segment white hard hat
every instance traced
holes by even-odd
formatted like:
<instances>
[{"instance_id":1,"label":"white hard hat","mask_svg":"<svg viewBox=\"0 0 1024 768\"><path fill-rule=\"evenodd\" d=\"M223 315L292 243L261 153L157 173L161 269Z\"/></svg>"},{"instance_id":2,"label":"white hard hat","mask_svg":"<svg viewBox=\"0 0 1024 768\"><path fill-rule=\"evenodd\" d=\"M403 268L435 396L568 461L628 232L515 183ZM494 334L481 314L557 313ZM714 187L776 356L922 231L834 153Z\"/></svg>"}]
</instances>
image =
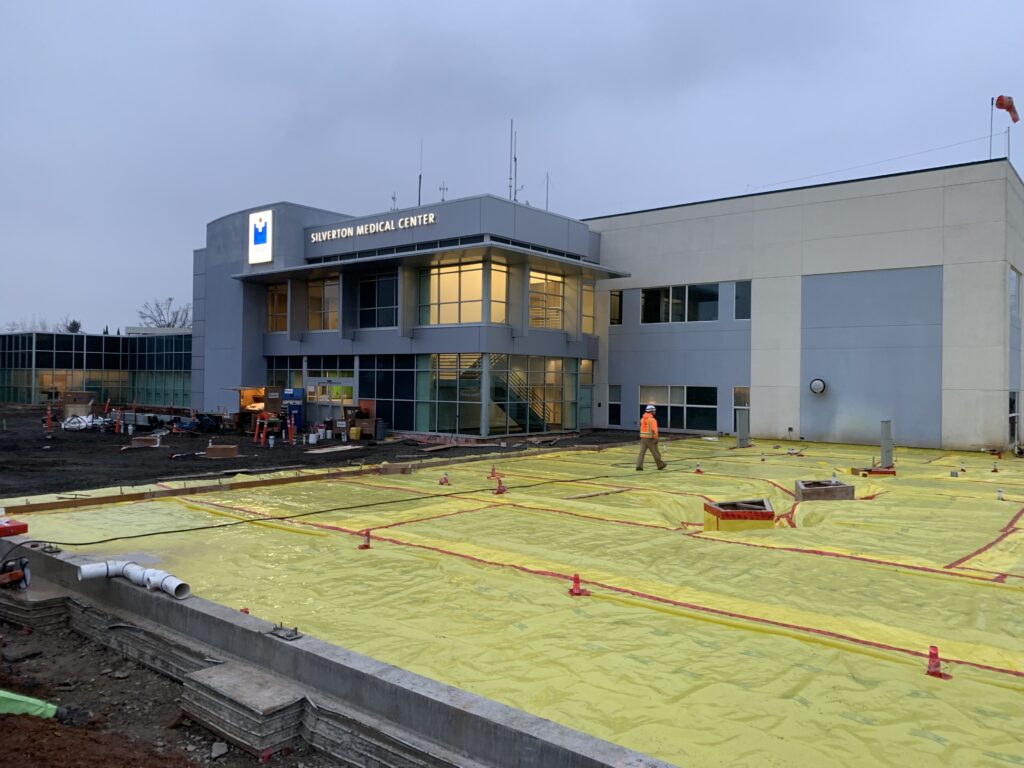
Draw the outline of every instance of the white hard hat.
<instances>
[{"instance_id":1,"label":"white hard hat","mask_svg":"<svg viewBox=\"0 0 1024 768\"><path fill-rule=\"evenodd\" d=\"M653 405L650 404L646 406L645 411L648 412L655 412L657 408Z\"/></svg>"}]
</instances>

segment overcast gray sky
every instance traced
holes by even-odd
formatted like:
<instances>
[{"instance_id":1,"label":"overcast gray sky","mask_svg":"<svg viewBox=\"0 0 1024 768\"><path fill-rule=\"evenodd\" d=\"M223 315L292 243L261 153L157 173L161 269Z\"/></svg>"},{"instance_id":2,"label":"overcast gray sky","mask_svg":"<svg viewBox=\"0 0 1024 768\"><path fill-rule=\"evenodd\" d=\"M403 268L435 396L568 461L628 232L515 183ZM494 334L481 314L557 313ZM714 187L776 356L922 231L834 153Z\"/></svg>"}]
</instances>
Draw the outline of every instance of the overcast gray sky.
<instances>
[{"instance_id":1,"label":"overcast gray sky","mask_svg":"<svg viewBox=\"0 0 1024 768\"><path fill-rule=\"evenodd\" d=\"M204 246L206 222L243 208L284 200L355 214L372 213L414 204L423 141L423 202L438 201L443 180L451 198L486 192L508 195L508 120L517 121L520 199L542 208L549 172L551 210L582 217L988 158L989 98L1005 92L1024 108L1024 5L1018 0L891 0L731 2L630 2L527 0L512 2L292 2L181 0L171 2L0 0L0 329L10 321L75 317L91 332L137 324L137 308L157 296L191 301L192 249ZM1006 112L996 112L995 155L1005 154ZM882 163L876 162L954 144L946 149ZM1010 137L1024 154L1019 126Z\"/></svg>"}]
</instances>

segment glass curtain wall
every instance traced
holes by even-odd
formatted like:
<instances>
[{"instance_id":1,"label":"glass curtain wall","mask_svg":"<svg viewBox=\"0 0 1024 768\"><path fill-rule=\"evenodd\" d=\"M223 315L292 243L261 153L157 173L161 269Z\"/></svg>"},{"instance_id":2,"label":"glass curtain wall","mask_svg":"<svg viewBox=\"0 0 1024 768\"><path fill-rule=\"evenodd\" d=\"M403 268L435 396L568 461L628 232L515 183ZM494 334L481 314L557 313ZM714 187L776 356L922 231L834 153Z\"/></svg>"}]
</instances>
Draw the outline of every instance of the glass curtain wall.
<instances>
[{"instance_id":1,"label":"glass curtain wall","mask_svg":"<svg viewBox=\"0 0 1024 768\"><path fill-rule=\"evenodd\" d=\"M416 365L416 412L415 427L417 431L482 435L484 422L489 435L532 433L563 430L576 428L578 360L570 358L513 356L502 354L455 353L418 355ZM485 367L488 390L484 393Z\"/></svg>"},{"instance_id":2,"label":"glass curtain wall","mask_svg":"<svg viewBox=\"0 0 1024 768\"><path fill-rule=\"evenodd\" d=\"M94 393L98 403L128 404L188 407L191 401L191 333L144 336L121 336L56 333L0 334L0 401L26 403L60 399L66 391L88 391Z\"/></svg>"}]
</instances>

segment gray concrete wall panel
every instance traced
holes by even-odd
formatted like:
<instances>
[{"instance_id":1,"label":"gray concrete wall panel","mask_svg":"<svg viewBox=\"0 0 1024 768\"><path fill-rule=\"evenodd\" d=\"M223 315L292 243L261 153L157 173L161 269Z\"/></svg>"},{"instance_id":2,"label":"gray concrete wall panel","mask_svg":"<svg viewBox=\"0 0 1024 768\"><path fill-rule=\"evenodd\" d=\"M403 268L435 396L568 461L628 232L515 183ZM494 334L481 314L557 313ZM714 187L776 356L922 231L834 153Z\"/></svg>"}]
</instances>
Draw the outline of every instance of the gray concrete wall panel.
<instances>
[{"instance_id":1,"label":"gray concrete wall panel","mask_svg":"<svg viewBox=\"0 0 1024 768\"><path fill-rule=\"evenodd\" d=\"M942 321L943 267L915 268L805 276L802 281L802 332L800 422L803 436L809 440L875 443L879 438L880 421L891 418L895 440L902 445L937 447L941 445L942 383ZM813 377L825 380L827 389L821 396L810 392L808 384Z\"/></svg>"}]
</instances>

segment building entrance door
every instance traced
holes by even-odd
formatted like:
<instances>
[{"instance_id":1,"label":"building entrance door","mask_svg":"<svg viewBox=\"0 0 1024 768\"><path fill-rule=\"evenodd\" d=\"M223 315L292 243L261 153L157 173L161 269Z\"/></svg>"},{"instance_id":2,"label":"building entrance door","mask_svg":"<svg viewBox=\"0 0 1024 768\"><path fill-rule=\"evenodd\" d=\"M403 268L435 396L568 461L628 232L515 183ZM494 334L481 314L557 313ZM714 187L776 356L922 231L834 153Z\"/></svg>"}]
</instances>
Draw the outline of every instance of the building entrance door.
<instances>
[{"instance_id":1,"label":"building entrance door","mask_svg":"<svg viewBox=\"0 0 1024 768\"><path fill-rule=\"evenodd\" d=\"M592 428L592 407L593 387L589 385L579 387L578 418L578 429Z\"/></svg>"},{"instance_id":2,"label":"building entrance door","mask_svg":"<svg viewBox=\"0 0 1024 768\"><path fill-rule=\"evenodd\" d=\"M306 381L306 400L310 424L322 423L326 425L331 425L338 420L342 419L344 414L343 406L353 406L354 378L335 379L323 378L311 378Z\"/></svg>"}]
</instances>

